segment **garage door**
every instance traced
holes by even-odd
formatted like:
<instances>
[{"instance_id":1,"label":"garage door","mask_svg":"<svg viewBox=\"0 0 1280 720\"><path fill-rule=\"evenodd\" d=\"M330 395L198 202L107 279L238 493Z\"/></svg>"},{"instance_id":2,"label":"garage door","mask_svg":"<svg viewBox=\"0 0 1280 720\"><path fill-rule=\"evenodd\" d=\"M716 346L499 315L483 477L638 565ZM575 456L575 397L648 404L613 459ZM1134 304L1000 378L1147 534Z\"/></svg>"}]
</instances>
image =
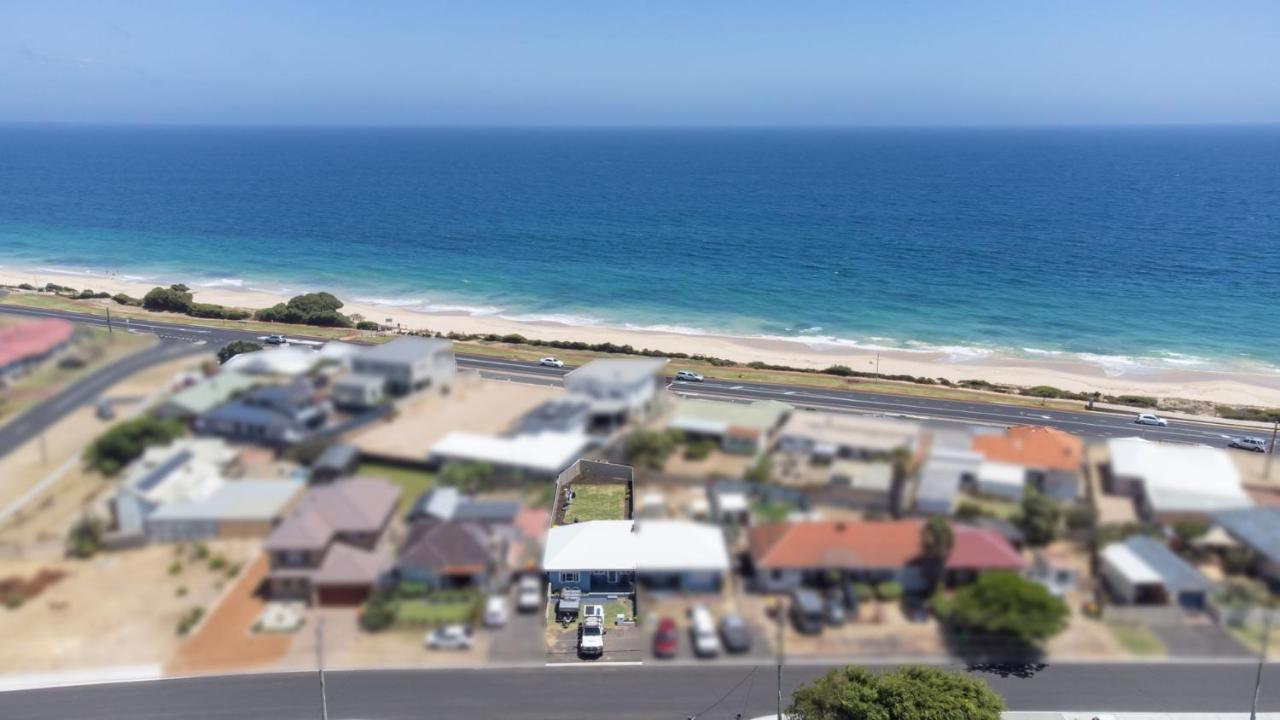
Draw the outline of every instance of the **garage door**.
<instances>
[{"instance_id":1,"label":"garage door","mask_svg":"<svg viewBox=\"0 0 1280 720\"><path fill-rule=\"evenodd\" d=\"M317 602L323 606L354 606L363 603L368 597L370 590L368 586L358 585L332 585L317 587Z\"/></svg>"}]
</instances>

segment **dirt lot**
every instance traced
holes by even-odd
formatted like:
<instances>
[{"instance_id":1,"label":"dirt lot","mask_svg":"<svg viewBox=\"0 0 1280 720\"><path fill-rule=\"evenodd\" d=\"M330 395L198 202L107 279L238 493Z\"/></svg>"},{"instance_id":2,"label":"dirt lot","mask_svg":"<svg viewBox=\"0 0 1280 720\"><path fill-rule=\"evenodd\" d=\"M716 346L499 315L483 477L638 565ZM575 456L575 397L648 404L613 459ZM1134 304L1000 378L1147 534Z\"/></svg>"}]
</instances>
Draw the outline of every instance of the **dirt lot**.
<instances>
[{"instance_id":1,"label":"dirt lot","mask_svg":"<svg viewBox=\"0 0 1280 720\"><path fill-rule=\"evenodd\" d=\"M15 609L0 610L0 672L38 672L117 665L165 662L172 656L180 641L176 629L181 617L196 606L209 611L227 583L226 572L213 572L206 562L182 561L182 570L176 575L169 574L176 557L173 545L149 547L101 555L89 561L5 562L0 575L31 575L43 568L65 571L67 576L46 589L38 598ZM223 554L232 565L249 560L257 543L237 541L209 543L211 555ZM185 595L178 596L179 587L186 589Z\"/></svg>"},{"instance_id":2,"label":"dirt lot","mask_svg":"<svg viewBox=\"0 0 1280 720\"><path fill-rule=\"evenodd\" d=\"M254 593L269 570L268 557L263 552L248 564L219 604L196 632L182 643L165 670L171 674L186 674L247 669L273 664L284 658L294 640L294 635L282 633L253 634L252 629L266 602Z\"/></svg>"},{"instance_id":3,"label":"dirt lot","mask_svg":"<svg viewBox=\"0 0 1280 720\"><path fill-rule=\"evenodd\" d=\"M279 664L282 669L310 669L316 667L316 643L315 624L324 618L324 666L334 668L407 667L483 664L489 656L493 637L491 633L482 629L475 630L475 643L469 651L447 650L427 650L422 643L427 630L391 629L376 633L363 632L358 626L356 608L322 608L309 611L305 627L294 635L288 654Z\"/></svg>"},{"instance_id":4,"label":"dirt lot","mask_svg":"<svg viewBox=\"0 0 1280 720\"><path fill-rule=\"evenodd\" d=\"M395 417L390 422L378 423L353 437L352 441L365 453L378 456L422 460L431 446L449 431L464 431L482 433L496 433L505 430L519 417L538 405L560 394L562 390L554 387L481 379L477 375L461 373L452 392L447 397L431 391L420 393L401 402Z\"/></svg>"}]
</instances>

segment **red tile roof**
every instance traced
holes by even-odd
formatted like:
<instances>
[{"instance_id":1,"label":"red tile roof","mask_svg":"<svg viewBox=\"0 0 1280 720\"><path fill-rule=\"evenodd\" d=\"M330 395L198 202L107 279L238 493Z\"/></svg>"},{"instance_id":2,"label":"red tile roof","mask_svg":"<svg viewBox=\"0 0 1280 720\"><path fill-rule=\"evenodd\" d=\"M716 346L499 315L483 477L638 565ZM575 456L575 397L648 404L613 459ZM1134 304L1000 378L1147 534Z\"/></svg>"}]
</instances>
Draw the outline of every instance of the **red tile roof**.
<instances>
[{"instance_id":1,"label":"red tile roof","mask_svg":"<svg viewBox=\"0 0 1280 720\"><path fill-rule=\"evenodd\" d=\"M919 558L922 551L922 521L916 520L870 522L806 522L769 524L752 527L749 532L750 551L756 566L762 568L822 569L827 568L894 568L906 566Z\"/></svg>"},{"instance_id":2,"label":"red tile roof","mask_svg":"<svg viewBox=\"0 0 1280 720\"><path fill-rule=\"evenodd\" d=\"M70 340L74 330L72 323L58 319L43 319L24 322L11 326L0 328L0 368L4 368L21 361L42 356Z\"/></svg>"},{"instance_id":3,"label":"red tile roof","mask_svg":"<svg viewBox=\"0 0 1280 720\"><path fill-rule=\"evenodd\" d=\"M1015 570L1023 567L1023 560L1021 556L1003 536L993 530L981 528L953 525L954 543L952 551L946 564L947 569L978 570L989 570L1000 569Z\"/></svg>"},{"instance_id":4,"label":"red tile roof","mask_svg":"<svg viewBox=\"0 0 1280 720\"><path fill-rule=\"evenodd\" d=\"M1076 471L1082 466L1084 444L1082 439L1058 429L1042 426L1020 426L1011 428L1003 435L980 435L974 438L972 448L991 461L1008 463L1049 470Z\"/></svg>"}]
</instances>

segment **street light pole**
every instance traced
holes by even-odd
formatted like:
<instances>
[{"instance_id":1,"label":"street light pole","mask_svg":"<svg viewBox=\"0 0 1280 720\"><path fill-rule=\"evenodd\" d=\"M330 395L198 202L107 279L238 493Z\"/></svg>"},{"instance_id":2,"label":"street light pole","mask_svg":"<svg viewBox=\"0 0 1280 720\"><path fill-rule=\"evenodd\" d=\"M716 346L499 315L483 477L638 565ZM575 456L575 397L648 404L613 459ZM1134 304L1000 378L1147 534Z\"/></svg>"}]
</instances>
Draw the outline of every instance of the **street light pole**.
<instances>
[{"instance_id":1,"label":"street light pole","mask_svg":"<svg viewBox=\"0 0 1280 720\"><path fill-rule=\"evenodd\" d=\"M326 687L323 660L323 639L324 617L318 619L316 627L316 645L317 661L320 689L321 711L321 720L328 720L327 707Z\"/></svg>"},{"instance_id":2,"label":"street light pole","mask_svg":"<svg viewBox=\"0 0 1280 720\"><path fill-rule=\"evenodd\" d=\"M777 657L776 661L777 705L776 720L782 720L783 716L782 711L783 704L782 683L782 671L784 656L783 646L786 615L784 611L784 601L780 598L777 604Z\"/></svg>"},{"instance_id":3,"label":"street light pole","mask_svg":"<svg viewBox=\"0 0 1280 720\"><path fill-rule=\"evenodd\" d=\"M111 319L110 311L110 307L108 305L106 308L106 321L109 333L109 335L113 333Z\"/></svg>"},{"instance_id":4,"label":"street light pole","mask_svg":"<svg viewBox=\"0 0 1280 720\"><path fill-rule=\"evenodd\" d=\"M1265 477L1268 481L1271 476L1271 469L1276 449L1277 432L1280 431L1280 417L1276 417L1273 421L1273 432L1267 458L1265 473Z\"/></svg>"},{"instance_id":5,"label":"street light pole","mask_svg":"<svg viewBox=\"0 0 1280 720\"><path fill-rule=\"evenodd\" d=\"M1263 608L1266 610L1263 635L1258 665L1255 681L1255 690L1251 707L1250 720L1256 720L1256 713L1260 690L1263 669L1265 664L1269 639L1271 632L1272 610L1269 608Z\"/></svg>"}]
</instances>

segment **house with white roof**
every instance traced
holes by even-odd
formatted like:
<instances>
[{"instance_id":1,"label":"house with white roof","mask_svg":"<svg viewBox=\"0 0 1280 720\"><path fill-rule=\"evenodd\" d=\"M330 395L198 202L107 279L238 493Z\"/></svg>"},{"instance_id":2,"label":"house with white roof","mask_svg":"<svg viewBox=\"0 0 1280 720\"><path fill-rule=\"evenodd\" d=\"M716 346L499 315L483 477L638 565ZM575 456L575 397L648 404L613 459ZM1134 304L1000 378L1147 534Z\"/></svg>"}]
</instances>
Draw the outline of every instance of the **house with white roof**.
<instances>
[{"instance_id":1,"label":"house with white roof","mask_svg":"<svg viewBox=\"0 0 1280 720\"><path fill-rule=\"evenodd\" d=\"M1227 510L1252 507L1254 503L1244 489L1239 472L1227 451L1219 448L1153 442L1142 438L1132 437L1107 441L1110 458L1104 473L1104 487L1107 492L1134 497L1139 513L1146 519L1166 523L1182 519L1212 520L1215 513Z\"/></svg>"},{"instance_id":2,"label":"house with white roof","mask_svg":"<svg viewBox=\"0 0 1280 720\"><path fill-rule=\"evenodd\" d=\"M585 593L625 593L633 590L637 582L652 588L701 592L718 591L730 566L728 553L723 533L717 525L684 520L655 519L651 520L596 520L554 527L548 532L542 565L554 593L565 587L576 588Z\"/></svg>"},{"instance_id":3,"label":"house with white roof","mask_svg":"<svg viewBox=\"0 0 1280 720\"><path fill-rule=\"evenodd\" d=\"M139 458L129 465L111 503L113 526L121 536L136 536L145 533L147 519L164 505L198 503L208 499L221 489L239 456L239 452L218 438L183 438L161 447L150 447Z\"/></svg>"},{"instance_id":4,"label":"house with white roof","mask_svg":"<svg viewBox=\"0 0 1280 720\"><path fill-rule=\"evenodd\" d=\"M552 479L578 459L591 444L592 439L582 433L545 432L508 435L491 435L469 432L456 431L448 433L433 445L428 454L428 462L433 465L443 465L449 462L485 463L501 473L514 474L533 479Z\"/></svg>"},{"instance_id":5,"label":"house with white roof","mask_svg":"<svg viewBox=\"0 0 1280 720\"><path fill-rule=\"evenodd\" d=\"M386 391L390 395L402 395L429 387L442 388L450 386L456 373L456 362L451 340L412 336L403 336L377 346L365 348L349 356L350 369L356 375L381 377Z\"/></svg>"},{"instance_id":6,"label":"house with white roof","mask_svg":"<svg viewBox=\"0 0 1280 720\"><path fill-rule=\"evenodd\" d=\"M258 375L285 378L296 378L310 371L322 358L315 350L307 347L288 345L239 354L227 360L222 366L222 370L232 370L250 375Z\"/></svg>"},{"instance_id":7,"label":"house with white roof","mask_svg":"<svg viewBox=\"0 0 1280 720\"><path fill-rule=\"evenodd\" d=\"M926 454L918 473L915 500L915 511L924 514L950 514L962 483L975 477L984 459L981 454L971 449L971 439L968 433L963 431L937 429L932 434Z\"/></svg>"},{"instance_id":8,"label":"house with white roof","mask_svg":"<svg viewBox=\"0 0 1280 720\"><path fill-rule=\"evenodd\" d=\"M591 361L564 375L564 386L570 395L590 402L590 414L589 431L609 432L631 421L648 417L660 404L660 391L663 385L662 375L667 363L666 358L604 358Z\"/></svg>"}]
</instances>

